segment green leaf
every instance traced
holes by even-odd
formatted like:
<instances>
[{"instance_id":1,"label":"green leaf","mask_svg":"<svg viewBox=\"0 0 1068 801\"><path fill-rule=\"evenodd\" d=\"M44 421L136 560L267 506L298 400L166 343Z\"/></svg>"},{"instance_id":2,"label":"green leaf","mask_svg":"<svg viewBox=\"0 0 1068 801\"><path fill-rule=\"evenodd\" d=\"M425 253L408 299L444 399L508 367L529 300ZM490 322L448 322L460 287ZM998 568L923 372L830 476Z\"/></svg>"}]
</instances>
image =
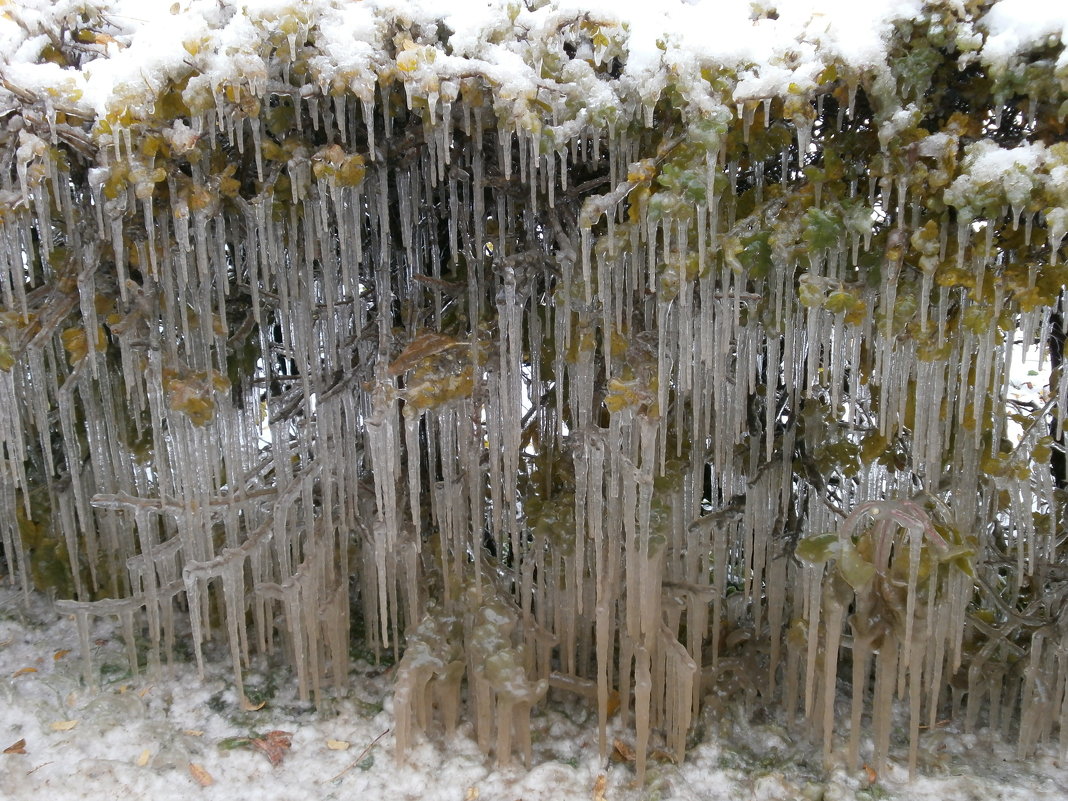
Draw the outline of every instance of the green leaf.
<instances>
[{"instance_id":1,"label":"green leaf","mask_svg":"<svg viewBox=\"0 0 1068 801\"><path fill-rule=\"evenodd\" d=\"M839 536L835 533L827 533L803 539L798 542L795 551L796 556L801 560L811 565L819 565L837 557L840 546Z\"/></svg>"},{"instance_id":2,"label":"green leaf","mask_svg":"<svg viewBox=\"0 0 1068 801\"><path fill-rule=\"evenodd\" d=\"M250 737L230 737L219 740L218 747L221 750L231 750L248 747L251 741Z\"/></svg>"},{"instance_id":3,"label":"green leaf","mask_svg":"<svg viewBox=\"0 0 1068 801\"><path fill-rule=\"evenodd\" d=\"M876 571L874 565L862 557L850 541L846 540L841 543L839 550L839 570L843 578L852 586L855 591L859 591L871 581Z\"/></svg>"},{"instance_id":4,"label":"green leaf","mask_svg":"<svg viewBox=\"0 0 1068 801\"><path fill-rule=\"evenodd\" d=\"M941 552L936 549L932 550L939 562L943 563L947 563L954 566L973 579L975 575L972 563L975 555L974 549L965 544L952 545L946 550Z\"/></svg>"},{"instance_id":5,"label":"green leaf","mask_svg":"<svg viewBox=\"0 0 1068 801\"><path fill-rule=\"evenodd\" d=\"M886 450L889 444L886 438L878 432L872 432L864 437L861 443L861 447L860 458L865 465L869 465L882 455Z\"/></svg>"},{"instance_id":6,"label":"green leaf","mask_svg":"<svg viewBox=\"0 0 1068 801\"><path fill-rule=\"evenodd\" d=\"M833 313L840 313L852 310L856 298L853 294L847 291L838 290L831 293L824 303L824 308Z\"/></svg>"},{"instance_id":7,"label":"green leaf","mask_svg":"<svg viewBox=\"0 0 1068 801\"><path fill-rule=\"evenodd\" d=\"M0 370L7 372L11 370L15 363L15 359L12 353L10 346L5 338L0 337Z\"/></svg>"},{"instance_id":8,"label":"green leaf","mask_svg":"<svg viewBox=\"0 0 1068 801\"><path fill-rule=\"evenodd\" d=\"M822 209L811 208L804 214L804 225L803 238L810 251L819 251L837 247L843 232L842 222L839 218Z\"/></svg>"}]
</instances>

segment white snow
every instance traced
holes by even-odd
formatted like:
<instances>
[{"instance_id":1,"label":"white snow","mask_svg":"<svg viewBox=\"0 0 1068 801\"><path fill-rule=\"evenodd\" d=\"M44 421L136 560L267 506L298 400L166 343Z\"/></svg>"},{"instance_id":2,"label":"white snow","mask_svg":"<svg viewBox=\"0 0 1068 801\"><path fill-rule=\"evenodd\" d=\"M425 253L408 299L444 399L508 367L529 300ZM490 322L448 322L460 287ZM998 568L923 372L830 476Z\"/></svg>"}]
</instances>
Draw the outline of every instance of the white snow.
<instances>
[{"instance_id":1,"label":"white snow","mask_svg":"<svg viewBox=\"0 0 1068 801\"><path fill-rule=\"evenodd\" d=\"M414 30L436 31L439 19L450 31L448 56L438 42L423 43L438 54L412 78L482 73L517 96L541 83L537 70L539 42L580 21L594 22L625 44L627 56L623 85L653 81L653 94L662 63L721 67L738 73L737 102L810 89L824 66L835 59L858 71L886 72L886 40L894 21L911 18L923 9L920 0L796 0L776 4L733 0L690 2L686 0L551 0L533 11L507 0L452 0L446 4L420 0L316 0L297 4L289 0L246 0L240 3L208 0L98 0L87 5L100 9L108 28L86 50L86 62L80 68L35 63L49 40L45 30L79 30L79 14L86 4L77 0L23 0L0 15L0 61L5 78L26 90L57 93L64 103L101 114L151 99L160 87L192 66L215 88L226 81L250 80L261 94L263 43L279 38L283 20L317 28L314 39L320 52L312 64L324 88L337 78L366 94L368 80L383 63L391 19ZM1015 52L1043 44L1050 37L1068 42L1068 5L1040 0L999 0L981 22L988 36L981 55L988 64L1004 66Z\"/></svg>"},{"instance_id":2,"label":"white snow","mask_svg":"<svg viewBox=\"0 0 1068 801\"><path fill-rule=\"evenodd\" d=\"M1014 54L1028 48L1039 47L1048 42L1053 43L1068 44L1068 4L1045 0L1000 0L982 20L982 25L989 33L983 52L983 61L992 66L1004 68ZM1063 53L1058 65L1062 67L1068 65L1068 57Z\"/></svg>"},{"instance_id":3,"label":"white snow","mask_svg":"<svg viewBox=\"0 0 1068 801\"><path fill-rule=\"evenodd\" d=\"M839 767L821 771L819 750L775 723L749 724L737 708L702 716L701 735L681 767L664 760L652 763L644 789L633 786L633 767L623 759L599 762L594 711L556 701L532 717L536 767L529 771L521 765L500 769L481 754L466 725L449 741L439 732L417 742L401 766L393 758L392 670L357 659L347 697L327 699L320 711L297 702L291 677L254 664L246 683L250 695L265 702L259 710L241 710L221 659L209 660L208 675L200 682L190 661L180 661L160 679L128 675L122 635L112 623L97 623L90 633L98 692L83 686L77 629L72 619L57 616L39 596L28 613L21 608L17 592L0 588L0 752L0 784L3 799L73 801L194 798L234 801L249 799L342 799L474 801L484 799L627 801L657 797L667 801L840 799L908 799L912 801L1024 801L1063 799L1068 793L1068 772L1062 760L1045 751L1028 763L1017 763L1011 748L986 731L967 736L947 727L924 737L923 776L909 784L902 765L895 762L880 776L849 775ZM275 731L288 732L292 743L275 766L248 739ZM610 734L626 753L629 733L616 722ZM191 764L204 771L213 783L200 787ZM596 793L603 775L603 796Z\"/></svg>"},{"instance_id":4,"label":"white snow","mask_svg":"<svg viewBox=\"0 0 1068 801\"><path fill-rule=\"evenodd\" d=\"M945 191L945 202L974 217L976 205L981 204L984 197L993 194L1007 202L1018 216L1026 206L1036 188L1047 179L1048 169L1044 169L1049 156L1049 149L1041 143L1031 143L1012 148L1004 148L988 140L981 140L965 146L962 172Z\"/></svg>"}]
</instances>

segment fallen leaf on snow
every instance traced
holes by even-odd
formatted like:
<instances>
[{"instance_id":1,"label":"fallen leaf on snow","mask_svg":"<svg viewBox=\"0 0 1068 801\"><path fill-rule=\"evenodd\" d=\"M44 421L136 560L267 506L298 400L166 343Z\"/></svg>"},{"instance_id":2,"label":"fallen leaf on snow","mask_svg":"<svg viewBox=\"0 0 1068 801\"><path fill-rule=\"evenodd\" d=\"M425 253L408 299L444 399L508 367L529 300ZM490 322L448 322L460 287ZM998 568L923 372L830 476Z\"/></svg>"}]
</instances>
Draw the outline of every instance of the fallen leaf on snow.
<instances>
[{"instance_id":1,"label":"fallen leaf on snow","mask_svg":"<svg viewBox=\"0 0 1068 801\"><path fill-rule=\"evenodd\" d=\"M147 765L151 757L151 753L149 749L144 749L136 760L136 766L143 767Z\"/></svg>"},{"instance_id":2,"label":"fallen leaf on snow","mask_svg":"<svg viewBox=\"0 0 1068 801\"><path fill-rule=\"evenodd\" d=\"M605 774L600 774L596 779L593 790L593 801L606 801L606 797L605 792L607 784L607 779Z\"/></svg>"},{"instance_id":3,"label":"fallen leaf on snow","mask_svg":"<svg viewBox=\"0 0 1068 801\"><path fill-rule=\"evenodd\" d=\"M479 799L480 793L478 786L471 786L467 788L465 795L465 801L476 801Z\"/></svg>"},{"instance_id":4,"label":"fallen leaf on snow","mask_svg":"<svg viewBox=\"0 0 1068 801\"><path fill-rule=\"evenodd\" d=\"M347 741L331 739L327 739L326 744L329 750L346 750L350 747L350 743Z\"/></svg>"},{"instance_id":5,"label":"fallen leaf on snow","mask_svg":"<svg viewBox=\"0 0 1068 801\"><path fill-rule=\"evenodd\" d=\"M17 676L38 672L36 667L24 667L12 673L12 677L19 677Z\"/></svg>"},{"instance_id":6,"label":"fallen leaf on snow","mask_svg":"<svg viewBox=\"0 0 1068 801\"><path fill-rule=\"evenodd\" d=\"M659 762L676 764L676 758L674 754L658 748L654 748L649 755L650 759Z\"/></svg>"},{"instance_id":7,"label":"fallen leaf on snow","mask_svg":"<svg viewBox=\"0 0 1068 801\"><path fill-rule=\"evenodd\" d=\"M183 733L189 736L198 737L203 735L203 730L187 729Z\"/></svg>"},{"instance_id":8,"label":"fallen leaf on snow","mask_svg":"<svg viewBox=\"0 0 1068 801\"><path fill-rule=\"evenodd\" d=\"M27 753L25 748L26 742L24 738L14 743L3 750L3 754L25 754Z\"/></svg>"},{"instance_id":9,"label":"fallen leaf on snow","mask_svg":"<svg viewBox=\"0 0 1068 801\"><path fill-rule=\"evenodd\" d=\"M189 763L189 771L193 778L200 786L205 787L212 785L214 781L213 777L202 767L198 764L194 763Z\"/></svg>"},{"instance_id":10,"label":"fallen leaf on snow","mask_svg":"<svg viewBox=\"0 0 1068 801\"><path fill-rule=\"evenodd\" d=\"M57 721L52 723L51 726L52 730L57 731L69 731L78 725L79 720L75 719L73 720Z\"/></svg>"},{"instance_id":11,"label":"fallen leaf on snow","mask_svg":"<svg viewBox=\"0 0 1068 801\"><path fill-rule=\"evenodd\" d=\"M241 704L243 710L248 711L257 711L265 707L266 701L262 701L257 704L252 703L247 697L243 696Z\"/></svg>"},{"instance_id":12,"label":"fallen leaf on snow","mask_svg":"<svg viewBox=\"0 0 1068 801\"><path fill-rule=\"evenodd\" d=\"M53 657L54 661L58 661L63 658L70 653L70 649L61 649L54 652Z\"/></svg>"},{"instance_id":13,"label":"fallen leaf on snow","mask_svg":"<svg viewBox=\"0 0 1068 801\"><path fill-rule=\"evenodd\" d=\"M619 739L614 739L613 744L613 752L612 757L618 761L630 763L635 761L635 751L630 745Z\"/></svg>"},{"instance_id":14,"label":"fallen leaf on snow","mask_svg":"<svg viewBox=\"0 0 1068 801\"><path fill-rule=\"evenodd\" d=\"M251 738L250 742L252 746L264 752L272 765L278 765L291 747L292 733L284 731L275 730L267 733L262 737Z\"/></svg>"}]
</instances>

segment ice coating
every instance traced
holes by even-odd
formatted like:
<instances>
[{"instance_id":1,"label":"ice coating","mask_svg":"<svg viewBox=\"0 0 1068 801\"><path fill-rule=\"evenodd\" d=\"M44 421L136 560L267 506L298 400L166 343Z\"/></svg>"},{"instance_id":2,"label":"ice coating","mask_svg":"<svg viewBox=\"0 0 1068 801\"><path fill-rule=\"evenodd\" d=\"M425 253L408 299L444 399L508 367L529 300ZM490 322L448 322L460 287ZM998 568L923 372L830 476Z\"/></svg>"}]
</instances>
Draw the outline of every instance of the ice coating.
<instances>
[{"instance_id":1,"label":"ice coating","mask_svg":"<svg viewBox=\"0 0 1068 801\"><path fill-rule=\"evenodd\" d=\"M88 620L103 615L121 619L132 669L163 670L181 618L201 665L207 639L224 640L239 698L251 652L291 664L302 700L345 691L352 631L376 654L397 657L397 756L438 722L451 733L465 704L480 746L505 765L516 751L530 761L529 714L552 690L597 704L601 755L614 708L633 727L638 778L656 752L682 759L692 720L740 699L802 717L833 757L838 679L852 680L848 763L886 760L895 700L907 705L911 768L924 730L948 712L972 726L1016 719L1021 755L1065 728L1068 706L1041 702L1068 687L1058 613L1062 598L1059 479L1051 468L1067 383L1056 373L1041 403L1011 396L1016 339L1041 346L1060 336L1068 151L1058 128L1063 56L1031 59L1034 49L1061 47L1052 11L1028 27L1004 0L978 19L956 5L927 16L908 4L457 4L442 12L424 3L33 3L1 18L5 169L0 175L0 415L3 560L12 581L49 586L78 622L89 684ZM1006 67L963 110L936 106L927 85L975 65L1015 61L1037 78L1021 88Z\"/></svg>"}]
</instances>

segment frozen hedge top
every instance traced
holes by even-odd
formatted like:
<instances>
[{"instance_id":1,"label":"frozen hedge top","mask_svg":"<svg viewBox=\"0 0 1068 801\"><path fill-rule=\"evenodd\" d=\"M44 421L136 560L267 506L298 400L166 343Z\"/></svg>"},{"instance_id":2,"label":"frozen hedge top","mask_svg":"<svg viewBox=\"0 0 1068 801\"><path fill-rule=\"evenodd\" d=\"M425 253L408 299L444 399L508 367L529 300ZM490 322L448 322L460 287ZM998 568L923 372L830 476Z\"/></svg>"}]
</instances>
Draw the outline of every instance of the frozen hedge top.
<instances>
[{"instance_id":1,"label":"frozen hedge top","mask_svg":"<svg viewBox=\"0 0 1068 801\"><path fill-rule=\"evenodd\" d=\"M402 3L28 2L0 5L0 437L0 545L9 579L55 592L80 625L86 682L93 683L89 622L102 614L122 619L133 669L157 670L187 627L198 662L217 638L232 661L238 698L253 654L292 664L302 698L345 689L351 636L397 659L397 755L438 721L451 733L463 711L486 753L531 755L529 714L552 690L597 704L601 754L614 709L633 727L638 776L657 749L680 760L696 718L773 705L820 734L827 764L886 761L897 702L908 706L910 767L916 767L922 730L945 718L1016 734L1022 755L1055 735L1068 744L1063 436L1063 241L1068 224L1068 14L1051 3L509 3ZM1048 351L1049 391L1019 392L1017 343ZM840 678L850 689L848 728L835 712Z\"/></svg>"},{"instance_id":2,"label":"frozen hedge top","mask_svg":"<svg viewBox=\"0 0 1068 801\"><path fill-rule=\"evenodd\" d=\"M933 41L956 49L958 66L982 65L1007 93L1015 89L1017 63L1033 50L1061 45L1068 21L1056 3L1003 0L994 3L809 0L778 4L767 2L557 2L530 3L459 0L445 5L428 2L291 2L264 0L245 2L136 0L105 2L26 0L5 5L0 24L0 54L6 78L25 90L48 94L58 103L102 119L151 119L154 105L171 85L187 82L182 95L190 110L210 108L228 86L245 86L258 98L266 94L273 60L300 64L301 92L324 95L348 93L367 99L375 83L391 75L403 82L411 96L451 100L463 79L481 75L493 89L495 110L523 127L554 130L566 141L570 122L612 120L635 104L652 108L670 79L698 109L811 93L827 82L829 68L854 89L862 80L886 107L880 110L887 121L894 114L894 27L931 17ZM561 44L580 30L587 34L579 59L561 60ZM1068 60L1061 49L1053 70L1062 81ZM613 59L623 62L609 74L597 68ZM702 70L714 70L717 80L710 83ZM64 54L66 42L73 46L73 59Z\"/></svg>"}]
</instances>

